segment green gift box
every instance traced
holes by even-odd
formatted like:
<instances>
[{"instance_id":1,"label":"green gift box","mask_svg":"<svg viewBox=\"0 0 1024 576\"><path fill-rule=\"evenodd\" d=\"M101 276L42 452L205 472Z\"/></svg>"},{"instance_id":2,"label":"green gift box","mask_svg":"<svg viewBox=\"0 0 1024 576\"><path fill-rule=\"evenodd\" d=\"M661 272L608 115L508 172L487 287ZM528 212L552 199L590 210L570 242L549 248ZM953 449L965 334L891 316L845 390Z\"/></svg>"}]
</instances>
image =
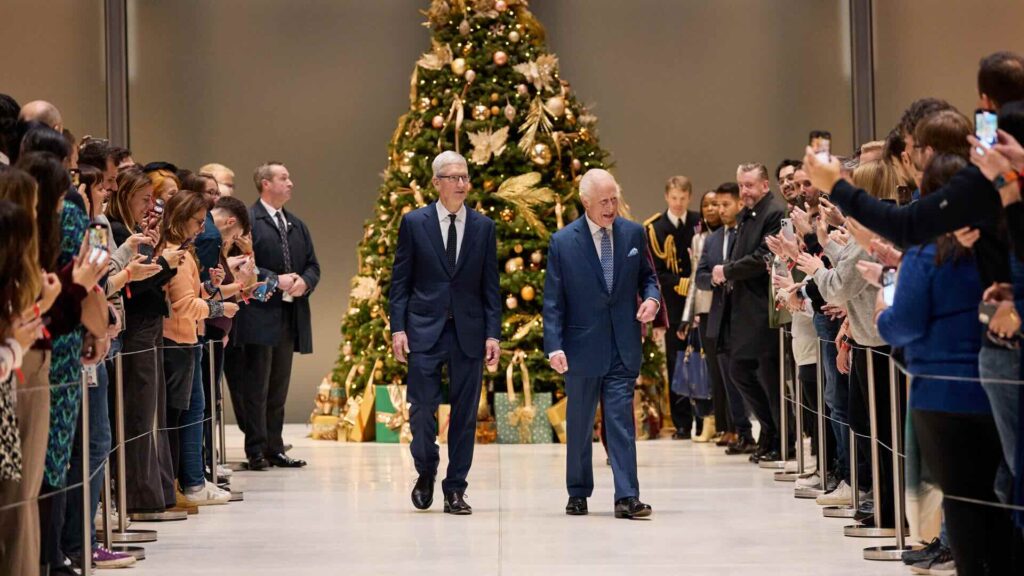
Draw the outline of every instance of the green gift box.
<instances>
[{"instance_id":1,"label":"green gift box","mask_svg":"<svg viewBox=\"0 0 1024 576\"><path fill-rule=\"evenodd\" d=\"M546 415L546 410L552 406L552 393L531 394L529 376L525 360L525 353L516 352L507 368L506 377L508 391L504 393L495 393L494 399L499 444L536 444L553 442L553 430L550 422ZM513 387L515 365L519 365L522 373L523 393L518 395Z\"/></svg>"},{"instance_id":2,"label":"green gift box","mask_svg":"<svg viewBox=\"0 0 1024 576\"><path fill-rule=\"evenodd\" d=\"M407 443L412 440L409 422L408 405L406 401L406 385L390 384L392 385L375 385L375 408L376 416L375 421L376 443Z\"/></svg>"}]
</instances>

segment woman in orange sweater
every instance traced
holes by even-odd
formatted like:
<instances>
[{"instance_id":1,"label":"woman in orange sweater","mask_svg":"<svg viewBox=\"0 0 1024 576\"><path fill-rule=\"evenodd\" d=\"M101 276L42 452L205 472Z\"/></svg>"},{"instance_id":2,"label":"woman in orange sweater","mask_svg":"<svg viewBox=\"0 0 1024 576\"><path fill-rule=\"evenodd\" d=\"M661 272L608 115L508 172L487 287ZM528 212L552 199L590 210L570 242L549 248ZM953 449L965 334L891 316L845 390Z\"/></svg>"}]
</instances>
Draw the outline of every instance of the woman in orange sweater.
<instances>
[{"instance_id":1,"label":"woman in orange sweater","mask_svg":"<svg viewBox=\"0 0 1024 576\"><path fill-rule=\"evenodd\" d=\"M202 229L211 203L203 194L190 191L181 191L167 202L161 228L160 248L179 247L186 252L175 275L165 287L170 313L163 324L164 350L164 368L167 385L167 405L174 476L178 481L182 494L178 496L181 504L192 505L225 504L231 495L205 479L202 455L204 399L201 371L202 348L198 343L198 336L205 320L222 316L233 317L239 305L214 298L201 286L197 261L190 246ZM216 292L216 287L209 286L211 292Z\"/></svg>"}]
</instances>

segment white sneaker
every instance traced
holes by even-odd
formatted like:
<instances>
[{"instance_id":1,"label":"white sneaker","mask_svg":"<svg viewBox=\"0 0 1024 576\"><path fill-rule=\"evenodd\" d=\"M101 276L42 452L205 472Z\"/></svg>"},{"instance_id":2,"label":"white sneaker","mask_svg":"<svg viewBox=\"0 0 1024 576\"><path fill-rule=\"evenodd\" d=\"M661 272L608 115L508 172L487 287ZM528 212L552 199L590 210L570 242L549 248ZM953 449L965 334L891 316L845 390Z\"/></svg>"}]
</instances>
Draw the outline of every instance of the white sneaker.
<instances>
[{"instance_id":1,"label":"white sneaker","mask_svg":"<svg viewBox=\"0 0 1024 576\"><path fill-rule=\"evenodd\" d=\"M218 464L217 468L219 477L227 478L231 478L233 471L229 468L223 465Z\"/></svg>"},{"instance_id":2,"label":"white sneaker","mask_svg":"<svg viewBox=\"0 0 1024 576\"><path fill-rule=\"evenodd\" d=\"M819 496L816 500L817 504L823 506L835 506L852 505L853 497L852 487L843 479L834 491Z\"/></svg>"},{"instance_id":3,"label":"white sneaker","mask_svg":"<svg viewBox=\"0 0 1024 576\"><path fill-rule=\"evenodd\" d=\"M97 511L97 512L94 518L94 524L97 531L103 531L105 528L104 518L102 512L102 506ZM118 511L112 509L109 516L111 528L113 530L119 529L120 525L120 519ZM130 518L125 518L125 528L129 527L132 524Z\"/></svg>"},{"instance_id":4,"label":"white sneaker","mask_svg":"<svg viewBox=\"0 0 1024 576\"><path fill-rule=\"evenodd\" d=\"M184 493L184 498L189 504L198 506L205 505L218 505L227 504L231 497L231 493L221 489L207 480L204 485L193 491L187 489Z\"/></svg>"},{"instance_id":5,"label":"white sneaker","mask_svg":"<svg viewBox=\"0 0 1024 576\"><path fill-rule=\"evenodd\" d=\"M798 478L795 482L795 487L798 489L820 489L821 485L820 475L816 472L815 472L807 476Z\"/></svg>"}]
</instances>

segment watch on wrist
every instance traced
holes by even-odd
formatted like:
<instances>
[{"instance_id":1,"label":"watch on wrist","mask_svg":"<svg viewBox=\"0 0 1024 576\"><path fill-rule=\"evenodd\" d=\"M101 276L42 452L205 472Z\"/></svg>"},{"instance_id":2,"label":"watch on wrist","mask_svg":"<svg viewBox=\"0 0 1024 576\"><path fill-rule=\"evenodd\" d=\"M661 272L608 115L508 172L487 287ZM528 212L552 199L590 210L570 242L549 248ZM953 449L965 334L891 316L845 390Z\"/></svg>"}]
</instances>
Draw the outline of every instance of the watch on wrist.
<instances>
[{"instance_id":1,"label":"watch on wrist","mask_svg":"<svg viewBox=\"0 0 1024 576\"><path fill-rule=\"evenodd\" d=\"M1018 173L1011 170L1009 171L998 174L992 181L994 187L999 190L1008 185L1018 181L1019 176Z\"/></svg>"}]
</instances>

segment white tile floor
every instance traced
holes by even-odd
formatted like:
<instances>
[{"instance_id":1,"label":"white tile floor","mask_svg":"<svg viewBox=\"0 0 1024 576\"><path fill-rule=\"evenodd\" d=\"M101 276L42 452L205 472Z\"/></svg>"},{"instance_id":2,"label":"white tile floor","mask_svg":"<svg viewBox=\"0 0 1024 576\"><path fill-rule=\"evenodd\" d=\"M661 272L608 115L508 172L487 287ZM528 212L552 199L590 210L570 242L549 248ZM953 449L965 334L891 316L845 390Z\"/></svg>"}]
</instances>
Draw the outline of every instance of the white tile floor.
<instances>
[{"instance_id":1,"label":"white tile floor","mask_svg":"<svg viewBox=\"0 0 1024 576\"><path fill-rule=\"evenodd\" d=\"M416 475L406 446L323 442L304 439L305 426L287 426L285 437L296 445L290 455L310 461L307 469L235 474L234 488L245 490L245 502L205 508L187 521L156 525L160 541L145 545L148 557L132 570L139 575L368 575L375 574L560 575L745 575L749 574L822 575L892 575L910 573L896 563L867 562L861 558L861 548L881 542L843 538L842 527L850 521L823 518L814 502L792 499L792 484L773 482L772 474L710 446L664 440L639 443L639 474L642 498L655 508L651 521L618 521L612 517L612 481L602 450L595 446L595 474L598 487L590 503L590 517L565 517L564 446L478 446L467 496L475 511L469 518L442 514L440 496L429 513L413 512L408 496ZM234 429L229 432L229 455L240 458L241 436Z\"/></svg>"}]
</instances>

